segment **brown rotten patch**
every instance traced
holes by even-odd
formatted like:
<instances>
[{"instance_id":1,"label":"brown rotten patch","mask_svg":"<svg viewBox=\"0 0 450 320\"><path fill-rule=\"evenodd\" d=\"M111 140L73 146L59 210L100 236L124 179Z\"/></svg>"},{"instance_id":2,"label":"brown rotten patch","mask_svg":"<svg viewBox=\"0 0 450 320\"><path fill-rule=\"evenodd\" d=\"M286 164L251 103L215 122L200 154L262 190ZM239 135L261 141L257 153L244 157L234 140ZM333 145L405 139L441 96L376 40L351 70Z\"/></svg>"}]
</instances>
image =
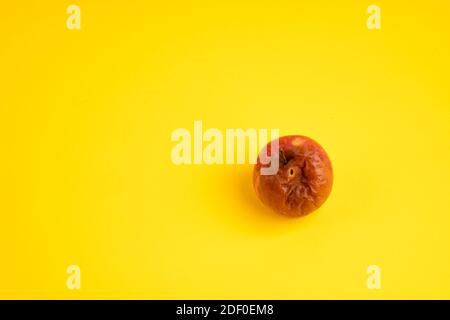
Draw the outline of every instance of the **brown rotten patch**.
<instances>
[{"instance_id":1,"label":"brown rotten patch","mask_svg":"<svg viewBox=\"0 0 450 320\"><path fill-rule=\"evenodd\" d=\"M331 191L333 180L333 176L331 163L324 149L316 142L308 137L300 136L287 136L279 138L279 169L275 175L261 175L261 167L267 167L271 164L262 164L259 159L254 168L253 179L255 191L262 202L274 210L280 213L291 216L303 216L310 213L320 207L328 197ZM270 153L270 144L267 147Z\"/></svg>"}]
</instances>

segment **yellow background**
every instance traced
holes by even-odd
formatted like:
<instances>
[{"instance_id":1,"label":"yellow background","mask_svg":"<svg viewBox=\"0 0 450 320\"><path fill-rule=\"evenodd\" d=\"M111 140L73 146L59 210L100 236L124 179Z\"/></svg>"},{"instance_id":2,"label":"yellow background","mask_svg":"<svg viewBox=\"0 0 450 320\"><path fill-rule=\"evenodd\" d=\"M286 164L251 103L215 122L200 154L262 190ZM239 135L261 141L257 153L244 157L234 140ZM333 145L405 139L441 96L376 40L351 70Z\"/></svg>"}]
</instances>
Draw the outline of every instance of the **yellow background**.
<instances>
[{"instance_id":1,"label":"yellow background","mask_svg":"<svg viewBox=\"0 0 450 320\"><path fill-rule=\"evenodd\" d=\"M446 1L376 1L382 12L382 30L367 30L366 23L368 1L68 1L21 1L3 2L0 11L0 244L0 298L147 298L151 299L206 298L292 299L313 298L450 298L450 216L449 191L450 184L449 5ZM251 165L174 166L170 160L171 132L178 127L193 130L193 120L202 120L205 128L280 128L282 134L304 134L317 140L328 151L336 173L332 194L322 209L303 219L286 218L269 212L257 199L251 186ZM66 6L75 3L81 7L81 30L66 29ZM81 266L81 291L66 289L66 267L73 264ZM382 289L367 290L367 265L378 264L382 271Z\"/></svg>"}]
</instances>

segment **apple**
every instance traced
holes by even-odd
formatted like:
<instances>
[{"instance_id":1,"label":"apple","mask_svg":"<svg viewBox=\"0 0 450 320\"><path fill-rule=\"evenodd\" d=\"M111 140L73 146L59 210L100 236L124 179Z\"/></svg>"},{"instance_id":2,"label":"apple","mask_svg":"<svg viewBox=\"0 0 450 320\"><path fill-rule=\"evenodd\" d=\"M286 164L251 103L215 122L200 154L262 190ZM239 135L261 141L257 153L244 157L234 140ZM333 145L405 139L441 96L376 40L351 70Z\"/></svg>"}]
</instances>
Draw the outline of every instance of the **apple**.
<instances>
[{"instance_id":1,"label":"apple","mask_svg":"<svg viewBox=\"0 0 450 320\"><path fill-rule=\"evenodd\" d=\"M261 154L258 158L253 170L253 182L254 188L259 198L263 203L277 212L285 215L297 217L304 216L319 208L326 200L331 192L333 181L333 174L331 162L325 150L316 142L312 139L305 136L297 135L291 135L278 138L279 154L277 158L271 155L271 142L261 152L267 152L267 156L271 156L273 160L278 159L279 163L277 173L270 175L265 175L261 174L261 168L270 166L270 164L260 161Z\"/></svg>"}]
</instances>

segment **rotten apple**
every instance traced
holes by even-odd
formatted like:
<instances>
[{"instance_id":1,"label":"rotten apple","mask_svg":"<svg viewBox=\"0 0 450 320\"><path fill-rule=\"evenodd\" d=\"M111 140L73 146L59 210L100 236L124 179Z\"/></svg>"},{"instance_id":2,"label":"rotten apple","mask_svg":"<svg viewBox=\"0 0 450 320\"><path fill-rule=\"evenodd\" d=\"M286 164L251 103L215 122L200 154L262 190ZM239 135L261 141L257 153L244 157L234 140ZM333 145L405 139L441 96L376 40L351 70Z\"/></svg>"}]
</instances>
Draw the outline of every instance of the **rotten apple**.
<instances>
[{"instance_id":1,"label":"rotten apple","mask_svg":"<svg viewBox=\"0 0 450 320\"><path fill-rule=\"evenodd\" d=\"M278 138L278 148L272 148L274 150L278 149L277 155L272 155L271 144L270 142L263 150L271 159L271 161L278 161L278 170L273 174L262 174L261 168L268 167L272 164L261 161L261 153L254 167L253 178L253 185L258 196L263 203L274 210L280 213L291 216L303 216L312 212L321 206L326 200L331 192L333 180L333 175L331 163L327 154L323 148L316 142L308 137L297 135L292 135Z\"/></svg>"}]
</instances>

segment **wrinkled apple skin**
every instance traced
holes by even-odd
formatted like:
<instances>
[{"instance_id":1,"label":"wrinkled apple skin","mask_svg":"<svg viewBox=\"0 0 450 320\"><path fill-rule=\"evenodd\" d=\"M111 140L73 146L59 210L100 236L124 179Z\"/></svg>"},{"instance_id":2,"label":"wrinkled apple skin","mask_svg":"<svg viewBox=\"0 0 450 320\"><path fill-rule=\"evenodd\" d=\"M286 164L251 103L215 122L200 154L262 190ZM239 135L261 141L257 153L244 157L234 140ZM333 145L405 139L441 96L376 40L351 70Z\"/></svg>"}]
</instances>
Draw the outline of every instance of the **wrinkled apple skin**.
<instances>
[{"instance_id":1,"label":"wrinkled apple skin","mask_svg":"<svg viewBox=\"0 0 450 320\"><path fill-rule=\"evenodd\" d=\"M316 142L308 137L297 135L279 137L279 169L275 175L261 175L261 167L269 167L271 164L262 164L259 157L254 167L253 178L253 185L258 196L263 203L277 212L290 216L298 217L307 215L321 206L326 200L331 192L333 181L333 177L332 166L328 156L323 148ZM271 155L270 142L267 146L267 155Z\"/></svg>"}]
</instances>

